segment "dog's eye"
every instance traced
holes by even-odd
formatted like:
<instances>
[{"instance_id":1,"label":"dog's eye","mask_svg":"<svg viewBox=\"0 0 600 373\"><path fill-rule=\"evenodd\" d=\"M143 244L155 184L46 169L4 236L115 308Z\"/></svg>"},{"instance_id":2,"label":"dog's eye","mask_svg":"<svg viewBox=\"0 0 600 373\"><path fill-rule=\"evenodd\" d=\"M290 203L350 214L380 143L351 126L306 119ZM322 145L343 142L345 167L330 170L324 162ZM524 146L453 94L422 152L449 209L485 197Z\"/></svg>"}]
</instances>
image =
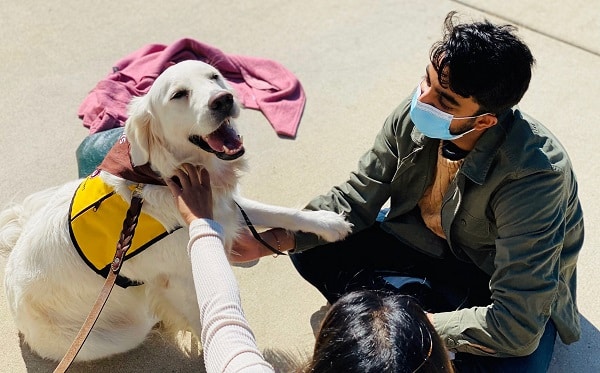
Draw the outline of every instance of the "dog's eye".
<instances>
[{"instance_id":1,"label":"dog's eye","mask_svg":"<svg viewBox=\"0 0 600 373\"><path fill-rule=\"evenodd\" d=\"M174 93L171 98L172 100L177 99L183 98L188 96L189 92L186 90L179 90Z\"/></svg>"},{"instance_id":2,"label":"dog's eye","mask_svg":"<svg viewBox=\"0 0 600 373\"><path fill-rule=\"evenodd\" d=\"M213 80L219 80L220 77L219 74L215 73L212 75L211 75L210 79Z\"/></svg>"}]
</instances>

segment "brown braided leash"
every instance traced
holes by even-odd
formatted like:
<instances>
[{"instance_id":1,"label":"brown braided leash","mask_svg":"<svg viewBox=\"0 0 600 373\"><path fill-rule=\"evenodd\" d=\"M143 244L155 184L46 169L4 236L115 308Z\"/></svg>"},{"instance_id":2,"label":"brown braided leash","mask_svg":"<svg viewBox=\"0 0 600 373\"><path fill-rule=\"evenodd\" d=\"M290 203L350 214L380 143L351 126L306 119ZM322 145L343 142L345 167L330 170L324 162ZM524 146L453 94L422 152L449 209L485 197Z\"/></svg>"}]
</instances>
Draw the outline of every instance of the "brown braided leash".
<instances>
[{"instance_id":1,"label":"brown braided leash","mask_svg":"<svg viewBox=\"0 0 600 373\"><path fill-rule=\"evenodd\" d=\"M87 338L99 316L111 292L123 262L125 256L131 245L141 210L143 202L141 195L143 184L138 184L132 194L131 204L124 219L123 226L119 240L117 244L114 258L111 264L111 267L103 286L91 310L74 340L69 349L54 371L54 373L64 373L71 365Z\"/></svg>"}]
</instances>

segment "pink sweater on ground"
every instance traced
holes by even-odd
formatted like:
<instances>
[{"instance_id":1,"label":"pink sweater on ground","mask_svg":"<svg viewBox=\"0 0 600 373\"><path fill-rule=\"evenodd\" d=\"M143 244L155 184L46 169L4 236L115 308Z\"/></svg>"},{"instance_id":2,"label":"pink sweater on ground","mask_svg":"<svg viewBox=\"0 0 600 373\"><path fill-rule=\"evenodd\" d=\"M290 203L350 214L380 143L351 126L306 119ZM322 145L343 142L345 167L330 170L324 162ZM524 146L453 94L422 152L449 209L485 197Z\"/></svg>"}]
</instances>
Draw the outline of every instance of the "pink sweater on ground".
<instances>
[{"instance_id":1,"label":"pink sweater on ground","mask_svg":"<svg viewBox=\"0 0 600 373\"><path fill-rule=\"evenodd\" d=\"M125 125L127 117L127 107L132 97L145 94L159 74L172 64L190 59L200 60L210 64L219 70L236 92L241 103L247 108L260 110L280 136L295 137L305 104L306 98L301 84L293 74L279 63L268 59L227 54L216 48L185 37L170 45L154 44L147 45L118 61L113 68L113 72L99 82L80 105L78 115L83 121L83 125L90 129L90 134Z\"/></svg>"}]
</instances>

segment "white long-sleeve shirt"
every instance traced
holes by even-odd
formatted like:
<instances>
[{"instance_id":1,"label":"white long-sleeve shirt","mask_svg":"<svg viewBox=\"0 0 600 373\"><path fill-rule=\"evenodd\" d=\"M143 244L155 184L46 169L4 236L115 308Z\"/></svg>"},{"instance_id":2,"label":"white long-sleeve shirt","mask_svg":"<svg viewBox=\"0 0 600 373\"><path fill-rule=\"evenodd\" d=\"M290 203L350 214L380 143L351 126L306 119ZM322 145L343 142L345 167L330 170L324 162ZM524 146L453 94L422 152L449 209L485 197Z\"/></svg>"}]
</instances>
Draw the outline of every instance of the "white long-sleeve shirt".
<instances>
[{"instance_id":1,"label":"white long-sleeve shirt","mask_svg":"<svg viewBox=\"0 0 600 373\"><path fill-rule=\"evenodd\" d=\"M263 357L257 346L256 340L246 319L242 308L238 284L226 256L223 245L223 229L217 222L207 219L197 219L190 224L189 230L190 240L188 246L202 325L201 338L206 369L208 373L235 372L264 372L273 373L274 369Z\"/></svg>"}]
</instances>

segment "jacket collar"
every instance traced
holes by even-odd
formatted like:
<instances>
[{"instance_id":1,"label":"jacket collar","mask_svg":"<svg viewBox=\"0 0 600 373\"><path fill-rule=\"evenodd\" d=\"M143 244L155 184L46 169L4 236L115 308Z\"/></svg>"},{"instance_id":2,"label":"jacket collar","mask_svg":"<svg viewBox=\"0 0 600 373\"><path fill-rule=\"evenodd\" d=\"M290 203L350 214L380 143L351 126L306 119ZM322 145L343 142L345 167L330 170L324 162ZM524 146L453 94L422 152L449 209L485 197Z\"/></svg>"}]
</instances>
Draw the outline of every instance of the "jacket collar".
<instances>
[{"instance_id":1,"label":"jacket collar","mask_svg":"<svg viewBox=\"0 0 600 373\"><path fill-rule=\"evenodd\" d=\"M498 123L494 126L486 130L486 131L477 142L474 148L465 159L460 172L477 184L482 185L484 182L490 169L495 156L498 150L505 140L513 124L516 109L512 108L498 115Z\"/></svg>"},{"instance_id":2,"label":"jacket collar","mask_svg":"<svg viewBox=\"0 0 600 373\"><path fill-rule=\"evenodd\" d=\"M493 162L494 156L504 141L513 124L515 115L520 115L516 107L504 112L498 115L498 123L494 126L486 130L486 131L477 142L473 150L470 151L461 167L460 172L477 184L482 185L485 180ZM440 140L428 138L414 126L411 132L411 139L415 145L422 148L430 141L440 141Z\"/></svg>"}]
</instances>

